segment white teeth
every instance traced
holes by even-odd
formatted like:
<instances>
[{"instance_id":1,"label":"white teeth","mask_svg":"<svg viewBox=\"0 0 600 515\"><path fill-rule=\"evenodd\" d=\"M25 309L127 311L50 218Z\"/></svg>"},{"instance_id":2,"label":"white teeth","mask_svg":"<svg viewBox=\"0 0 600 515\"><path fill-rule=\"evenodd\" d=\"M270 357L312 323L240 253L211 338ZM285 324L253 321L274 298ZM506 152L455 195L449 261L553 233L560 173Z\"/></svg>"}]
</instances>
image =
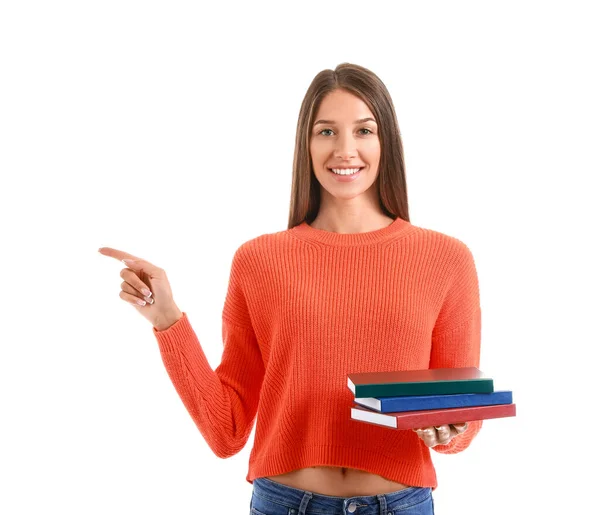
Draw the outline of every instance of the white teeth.
<instances>
[{"instance_id":1,"label":"white teeth","mask_svg":"<svg viewBox=\"0 0 600 515\"><path fill-rule=\"evenodd\" d=\"M353 169L329 169L332 171L337 174L344 175L351 175L359 171L361 169L359 168L355 168Z\"/></svg>"}]
</instances>

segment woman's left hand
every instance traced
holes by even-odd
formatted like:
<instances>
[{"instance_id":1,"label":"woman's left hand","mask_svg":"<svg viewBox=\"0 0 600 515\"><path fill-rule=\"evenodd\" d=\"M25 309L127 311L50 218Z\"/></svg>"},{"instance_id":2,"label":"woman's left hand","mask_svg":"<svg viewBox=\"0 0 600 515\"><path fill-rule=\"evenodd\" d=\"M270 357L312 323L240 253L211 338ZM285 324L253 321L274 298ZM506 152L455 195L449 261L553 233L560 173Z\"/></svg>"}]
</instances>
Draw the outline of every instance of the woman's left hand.
<instances>
[{"instance_id":1,"label":"woman's left hand","mask_svg":"<svg viewBox=\"0 0 600 515\"><path fill-rule=\"evenodd\" d=\"M428 447L434 447L438 445L444 445L449 443L454 438L465 431L468 426L468 422L460 424L453 424L429 427L417 429L413 429Z\"/></svg>"}]
</instances>

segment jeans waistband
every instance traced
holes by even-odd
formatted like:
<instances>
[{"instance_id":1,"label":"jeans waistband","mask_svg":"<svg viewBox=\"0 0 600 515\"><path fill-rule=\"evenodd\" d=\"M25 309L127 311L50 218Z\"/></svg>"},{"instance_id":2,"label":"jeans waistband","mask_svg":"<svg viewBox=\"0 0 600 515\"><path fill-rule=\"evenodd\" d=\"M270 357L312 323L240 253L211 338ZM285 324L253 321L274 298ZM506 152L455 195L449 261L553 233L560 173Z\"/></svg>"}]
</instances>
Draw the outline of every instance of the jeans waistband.
<instances>
[{"instance_id":1,"label":"jeans waistband","mask_svg":"<svg viewBox=\"0 0 600 515\"><path fill-rule=\"evenodd\" d=\"M420 502L431 495L432 487L419 487L413 486L394 492L379 495L344 497L331 496L298 489L278 483L267 478L254 478L253 489L256 494L277 503L293 508L301 506L305 509L309 504L311 510L336 511L344 512L351 503L357 506L381 506L383 514L388 509Z\"/></svg>"}]
</instances>

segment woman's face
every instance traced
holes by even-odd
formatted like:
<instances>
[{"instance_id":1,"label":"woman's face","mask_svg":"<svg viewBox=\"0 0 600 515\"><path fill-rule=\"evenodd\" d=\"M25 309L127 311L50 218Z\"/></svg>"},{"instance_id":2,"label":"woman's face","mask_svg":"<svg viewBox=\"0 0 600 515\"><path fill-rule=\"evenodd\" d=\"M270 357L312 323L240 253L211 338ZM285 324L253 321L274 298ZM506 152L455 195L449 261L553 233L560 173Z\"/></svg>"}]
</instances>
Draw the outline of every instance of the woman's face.
<instances>
[{"instance_id":1,"label":"woman's face","mask_svg":"<svg viewBox=\"0 0 600 515\"><path fill-rule=\"evenodd\" d=\"M374 115L363 101L347 91L339 89L327 95L323 100L315 118L315 123L311 129L310 150L313 169L317 179L324 190L332 196L341 199L349 199L361 195L373 186L377 177L380 157L380 146L377 126ZM361 168L359 172L348 175L336 175L332 170L340 168Z\"/></svg>"}]
</instances>

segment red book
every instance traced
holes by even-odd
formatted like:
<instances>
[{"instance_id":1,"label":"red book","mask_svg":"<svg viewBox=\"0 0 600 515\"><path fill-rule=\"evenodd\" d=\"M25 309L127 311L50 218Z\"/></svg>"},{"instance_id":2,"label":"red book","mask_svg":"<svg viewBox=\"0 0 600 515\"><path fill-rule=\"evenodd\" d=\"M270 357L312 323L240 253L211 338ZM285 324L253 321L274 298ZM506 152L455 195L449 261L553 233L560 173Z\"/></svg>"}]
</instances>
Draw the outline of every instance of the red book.
<instances>
[{"instance_id":1,"label":"red book","mask_svg":"<svg viewBox=\"0 0 600 515\"><path fill-rule=\"evenodd\" d=\"M398 429L413 429L472 421L516 416L516 404L508 404L464 407L458 408L426 410L403 412L380 413L356 404L351 409L351 418L355 420Z\"/></svg>"}]
</instances>

